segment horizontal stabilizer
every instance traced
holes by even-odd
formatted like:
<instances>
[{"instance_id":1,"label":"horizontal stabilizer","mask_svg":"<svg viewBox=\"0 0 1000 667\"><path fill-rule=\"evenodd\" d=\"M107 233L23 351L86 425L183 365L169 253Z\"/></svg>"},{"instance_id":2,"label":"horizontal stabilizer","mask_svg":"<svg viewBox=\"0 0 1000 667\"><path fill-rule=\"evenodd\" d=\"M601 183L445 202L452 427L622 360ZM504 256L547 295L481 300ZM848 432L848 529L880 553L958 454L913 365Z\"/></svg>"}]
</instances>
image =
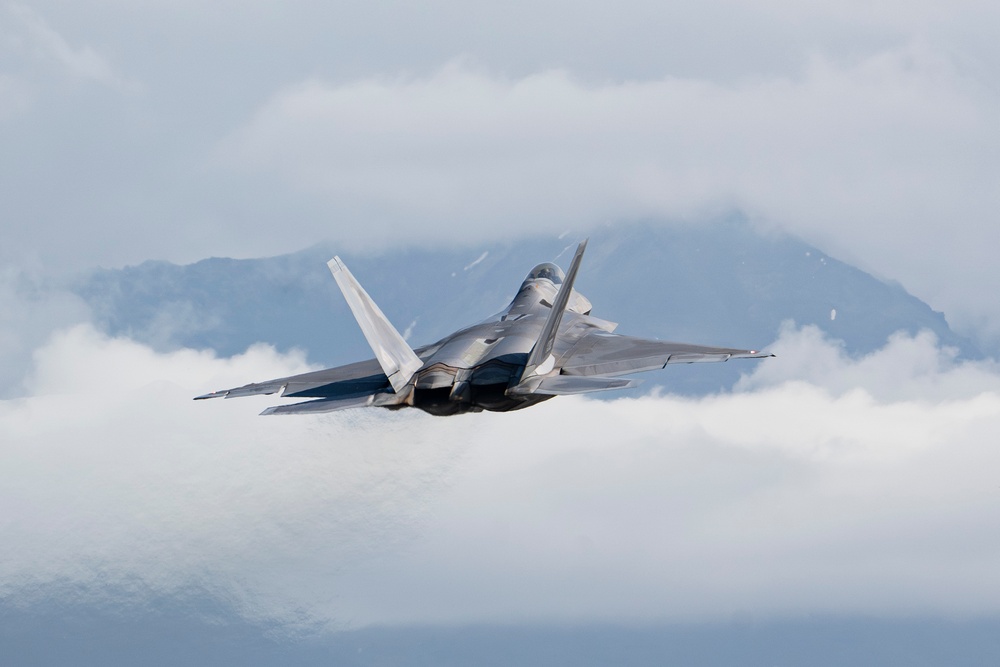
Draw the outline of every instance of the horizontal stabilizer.
<instances>
[{"instance_id":1,"label":"horizontal stabilizer","mask_svg":"<svg viewBox=\"0 0 1000 667\"><path fill-rule=\"evenodd\" d=\"M271 382L250 384L240 387L226 390L222 390L198 396L193 400L202 400L214 398L235 398L256 395L265 395L278 393L282 391L286 384L281 380Z\"/></svg>"},{"instance_id":2,"label":"horizontal stabilizer","mask_svg":"<svg viewBox=\"0 0 1000 667\"><path fill-rule=\"evenodd\" d=\"M372 405L374 397L370 395L344 399L323 399L303 402L287 405L269 407L259 414L263 415L310 414L315 414L336 411L353 408L368 407Z\"/></svg>"},{"instance_id":3,"label":"horizontal stabilizer","mask_svg":"<svg viewBox=\"0 0 1000 667\"><path fill-rule=\"evenodd\" d=\"M543 378L537 387L530 393L546 395L567 395L594 392L615 389L623 389L636 386L638 381L630 379L614 378L594 376L576 376L557 375Z\"/></svg>"},{"instance_id":4,"label":"horizontal stabilizer","mask_svg":"<svg viewBox=\"0 0 1000 667\"><path fill-rule=\"evenodd\" d=\"M334 257L328 265L349 306L390 383L397 394L401 393L423 363L406 342L338 257Z\"/></svg>"}]
</instances>

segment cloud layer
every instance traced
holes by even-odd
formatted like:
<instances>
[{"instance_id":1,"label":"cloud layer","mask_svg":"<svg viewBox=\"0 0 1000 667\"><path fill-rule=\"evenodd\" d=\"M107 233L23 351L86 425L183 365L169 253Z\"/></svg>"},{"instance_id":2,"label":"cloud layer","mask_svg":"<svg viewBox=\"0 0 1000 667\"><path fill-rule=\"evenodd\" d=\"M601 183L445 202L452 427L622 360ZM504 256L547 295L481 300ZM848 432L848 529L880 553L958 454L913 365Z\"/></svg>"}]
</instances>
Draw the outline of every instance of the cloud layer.
<instances>
[{"instance_id":1,"label":"cloud layer","mask_svg":"<svg viewBox=\"0 0 1000 667\"><path fill-rule=\"evenodd\" d=\"M648 379L666 388L645 398L605 401L561 398L520 413L437 419L420 413L363 411L297 419L256 417L274 399L192 402L197 393L306 370L305 357L258 346L227 360L193 349L164 353L95 332L80 300L58 290L71 271L159 259L274 255L329 239L347 250L413 244L464 243L641 218L692 225L738 209L764 229L777 226L904 287L995 346L1000 334L994 222L1000 201L1000 9L995 1L738 2L498 3L177 2L32 0L0 6L0 522L0 594L6 607L127 610L171 596L215 599L278 632L397 623L691 620L793 614L994 615L1000 612L999 468L1000 372L995 362L963 362L927 334L894 337L877 353L854 360L814 329L789 326L774 347L779 357L751 366L733 393L693 400L670 395L670 369Z\"/></svg>"},{"instance_id":2,"label":"cloud layer","mask_svg":"<svg viewBox=\"0 0 1000 667\"><path fill-rule=\"evenodd\" d=\"M457 63L426 78L379 78L335 86L315 79L277 94L221 149L227 164L279 178L304 197L316 196L334 219L374 222L340 231L342 242L364 245L443 238L455 242L473 242L543 229L554 232L623 219L705 220L735 208L764 223L794 232L873 271L900 279L919 295L968 324L981 314L990 294L978 275L993 271L988 222L1000 205L995 155L1000 153L1000 134L995 130L996 96L934 52L914 45L845 64L816 56L798 75L720 83L678 77L591 85L564 71L547 71L516 79L491 76ZM957 257L978 269L939 280ZM946 235L937 233L945 219L956 228Z\"/></svg>"},{"instance_id":3,"label":"cloud layer","mask_svg":"<svg viewBox=\"0 0 1000 667\"><path fill-rule=\"evenodd\" d=\"M229 360L188 349L161 355L125 339L108 339L82 326L63 331L36 352L29 397L0 402L0 451L6 463L0 478L0 537L13 548L0 564L0 589L9 600L28 601L49 583L74 582L97 597L130 585L164 594L197 584L233 601L248 618L346 626L366 623L717 618L737 613L992 613L1000 611L999 540L988 528L996 520L1000 375L988 365L957 362L924 337L895 339L869 358L850 362L813 331L789 329L775 347L781 356L761 363L742 391L693 401L664 394L618 401L559 399L520 413L437 419L419 413L362 411L303 418L256 418L256 413L275 399L192 402L194 393L303 370L303 360L259 346ZM931 385L942 391L895 390L882 376L888 368L900 387Z\"/></svg>"},{"instance_id":4,"label":"cloud layer","mask_svg":"<svg viewBox=\"0 0 1000 667\"><path fill-rule=\"evenodd\" d=\"M760 222L800 234L826 251L903 284L964 328L997 340L1000 315L989 288L999 279L990 248L998 197L1000 43L996 7L985 1L843 3L834 8L778 0L754 5L722 0L681 7L636 0L607 7L544 2L498 7L436 1L416 10L405 3L354 6L303 0L288 12L269 2L203 7L187 3L145 3L142 12L109 0L76 3L40 2L8 5L0 35L0 135L4 142L0 196L5 202L3 262L39 255L47 265L85 267L162 258L187 261L210 255L249 256L296 250L326 238L357 249L409 243L458 243L642 217L694 223L737 208Z\"/></svg>"}]
</instances>

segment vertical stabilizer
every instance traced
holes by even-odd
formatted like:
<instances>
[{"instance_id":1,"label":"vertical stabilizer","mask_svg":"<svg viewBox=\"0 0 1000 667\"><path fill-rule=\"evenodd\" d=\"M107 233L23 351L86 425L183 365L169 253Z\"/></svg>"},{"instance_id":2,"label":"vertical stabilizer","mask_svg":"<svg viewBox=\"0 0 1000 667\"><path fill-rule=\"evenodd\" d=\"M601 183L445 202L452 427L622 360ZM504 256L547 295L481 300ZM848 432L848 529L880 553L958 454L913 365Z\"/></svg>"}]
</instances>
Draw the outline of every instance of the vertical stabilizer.
<instances>
[{"instance_id":1,"label":"vertical stabilizer","mask_svg":"<svg viewBox=\"0 0 1000 667\"><path fill-rule=\"evenodd\" d=\"M328 265L349 306L383 370L396 393L401 393L414 374L423 365L421 361L338 257L334 257Z\"/></svg>"},{"instance_id":2,"label":"vertical stabilizer","mask_svg":"<svg viewBox=\"0 0 1000 667\"><path fill-rule=\"evenodd\" d=\"M521 383L533 376L545 375L553 369L555 360L552 353L560 324L572 294L573 286L588 240L584 240L578 247L566 276L556 296L554 304L536 342L529 355L522 377Z\"/></svg>"}]
</instances>

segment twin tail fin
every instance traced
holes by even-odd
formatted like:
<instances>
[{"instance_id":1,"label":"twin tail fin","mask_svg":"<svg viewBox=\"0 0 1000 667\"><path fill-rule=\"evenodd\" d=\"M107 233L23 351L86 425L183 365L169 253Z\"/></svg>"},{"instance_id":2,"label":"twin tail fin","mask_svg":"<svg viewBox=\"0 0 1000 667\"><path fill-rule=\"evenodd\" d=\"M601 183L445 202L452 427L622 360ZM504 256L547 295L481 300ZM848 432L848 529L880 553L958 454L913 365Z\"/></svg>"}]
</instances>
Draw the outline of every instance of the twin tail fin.
<instances>
[{"instance_id":1,"label":"twin tail fin","mask_svg":"<svg viewBox=\"0 0 1000 667\"><path fill-rule=\"evenodd\" d=\"M363 333L396 394L401 394L413 376L423 363L339 258L335 256L328 265Z\"/></svg>"}]
</instances>

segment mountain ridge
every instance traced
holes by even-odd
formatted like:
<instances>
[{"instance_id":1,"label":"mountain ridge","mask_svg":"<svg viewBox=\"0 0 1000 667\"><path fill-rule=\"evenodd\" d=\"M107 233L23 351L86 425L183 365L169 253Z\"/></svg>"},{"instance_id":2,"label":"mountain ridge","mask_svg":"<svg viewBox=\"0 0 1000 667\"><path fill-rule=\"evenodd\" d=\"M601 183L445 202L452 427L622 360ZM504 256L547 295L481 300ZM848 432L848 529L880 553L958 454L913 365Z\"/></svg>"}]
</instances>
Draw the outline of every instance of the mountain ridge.
<instances>
[{"instance_id":1,"label":"mountain ridge","mask_svg":"<svg viewBox=\"0 0 1000 667\"><path fill-rule=\"evenodd\" d=\"M897 282L880 280L788 235L756 232L744 221L727 221L708 226L662 227L640 224L608 226L593 232L576 287L594 303L593 315L620 323L619 333L701 344L760 349L774 341L785 321L818 326L829 337L842 341L847 354L859 356L881 348L893 332L932 330L941 344L957 348L961 357L981 357L974 343L951 330L943 315L910 294ZM306 349L310 361L332 366L372 356L325 264L334 250L325 242L288 255L256 259L210 258L185 266L155 261L121 269L92 271L74 289L91 307L98 325L109 334L127 335L160 349L182 346L212 349L224 357L241 352L255 342L268 342L280 350ZM546 261L565 262L577 239L564 234L454 248L391 250L380 254L343 257L354 274L398 329L409 333L412 345L426 344L502 309L533 265ZM731 363L697 367L697 373L680 370L645 378L679 393L698 394L729 389L748 365Z\"/></svg>"}]
</instances>

